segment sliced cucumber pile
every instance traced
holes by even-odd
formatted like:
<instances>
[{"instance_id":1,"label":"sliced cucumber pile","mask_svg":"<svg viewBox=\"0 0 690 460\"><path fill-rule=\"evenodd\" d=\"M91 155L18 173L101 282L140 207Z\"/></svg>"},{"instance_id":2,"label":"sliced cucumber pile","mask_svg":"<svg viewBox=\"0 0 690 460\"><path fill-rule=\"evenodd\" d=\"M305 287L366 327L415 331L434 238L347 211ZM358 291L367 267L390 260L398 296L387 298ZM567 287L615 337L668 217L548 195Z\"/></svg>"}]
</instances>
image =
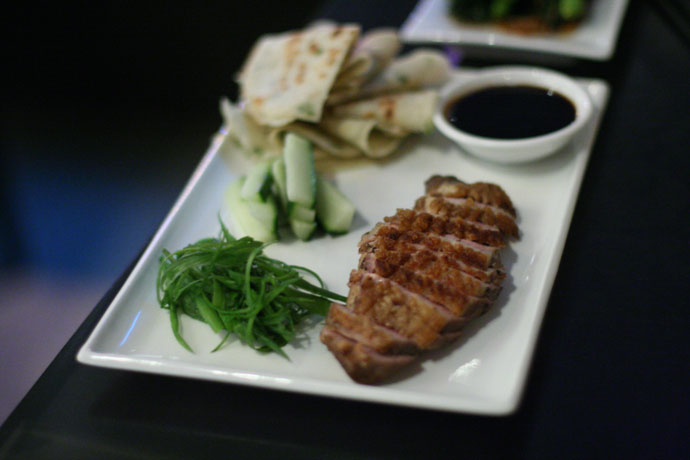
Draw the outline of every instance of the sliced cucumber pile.
<instances>
[{"instance_id":1,"label":"sliced cucumber pile","mask_svg":"<svg viewBox=\"0 0 690 460\"><path fill-rule=\"evenodd\" d=\"M242 188L247 178L243 177L231 184L226 191L226 200L231 211L237 222L247 235L259 241L266 242L273 242L278 240L277 225L278 209L276 201L272 195L268 195L265 203L261 203L248 201L242 198L241 193ZM255 207L264 205L263 209L259 210Z\"/></svg>"},{"instance_id":2,"label":"sliced cucumber pile","mask_svg":"<svg viewBox=\"0 0 690 460\"><path fill-rule=\"evenodd\" d=\"M271 193L272 182L271 169L271 163L266 162L255 166L246 177L246 178L241 189L241 196L244 200L263 203Z\"/></svg>"},{"instance_id":3,"label":"sliced cucumber pile","mask_svg":"<svg viewBox=\"0 0 690 460\"><path fill-rule=\"evenodd\" d=\"M354 205L331 183L317 175L316 190L316 217L319 223L325 231L331 234L343 234L348 232L354 217L355 211Z\"/></svg>"},{"instance_id":4,"label":"sliced cucumber pile","mask_svg":"<svg viewBox=\"0 0 690 460\"><path fill-rule=\"evenodd\" d=\"M227 192L227 201L233 215L246 234L259 241L272 242L278 239L278 221L286 222L294 235L304 242L312 238L319 226L329 234L337 235L347 233L353 221L355 210L354 206L334 185L317 174L315 169L313 147L310 141L293 133L288 133L285 138L283 156L271 162L258 164L244 177L230 186Z\"/></svg>"},{"instance_id":5,"label":"sliced cucumber pile","mask_svg":"<svg viewBox=\"0 0 690 460\"><path fill-rule=\"evenodd\" d=\"M301 205L312 210L315 204L316 186L316 177L313 148L310 141L300 136L290 132L285 136L283 156L285 164L286 180L286 189L288 202Z\"/></svg>"}]
</instances>

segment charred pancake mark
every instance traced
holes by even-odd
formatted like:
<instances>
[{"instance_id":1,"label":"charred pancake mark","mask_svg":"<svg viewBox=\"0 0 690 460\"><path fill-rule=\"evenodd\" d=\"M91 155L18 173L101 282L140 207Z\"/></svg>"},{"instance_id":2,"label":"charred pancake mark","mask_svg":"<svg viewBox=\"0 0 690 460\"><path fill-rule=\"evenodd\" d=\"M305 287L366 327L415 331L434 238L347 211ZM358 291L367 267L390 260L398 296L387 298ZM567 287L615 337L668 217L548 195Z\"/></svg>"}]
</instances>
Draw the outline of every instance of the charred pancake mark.
<instances>
[{"instance_id":1,"label":"charred pancake mark","mask_svg":"<svg viewBox=\"0 0 690 460\"><path fill-rule=\"evenodd\" d=\"M297 84L301 84L304 82L306 71L306 64L302 61L299 65L297 74L295 78L295 83Z\"/></svg>"},{"instance_id":2,"label":"charred pancake mark","mask_svg":"<svg viewBox=\"0 0 690 460\"><path fill-rule=\"evenodd\" d=\"M321 47L313 41L309 43L309 51L312 53L317 55L322 53L322 51L323 51Z\"/></svg>"},{"instance_id":3,"label":"charred pancake mark","mask_svg":"<svg viewBox=\"0 0 690 460\"><path fill-rule=\"evenodd\" d=\"M395 113L396 104L396 100L392 98L382 98L379 102L380 108L383 114L384 119L389 122L393 120Z\"/></svg>"},{"instance_id":4,"label":"charred pancake mark","mask_svg":"<svg viewBox=\"0 0 690 460\"><path fill-rule=\"evenodd\" d=\"M300 46L302 39L302 34L298 33L289 39L285 45L285 58L286 66L288 69L293 66L296 59L300 52Z\"/></svg>"},{"instance_id":5,"label":"charred pancake mark","mask_svg":"<svg viewBox=\"0 0 690 460\"><path fill-rule=\"evenodd\" d=\"M341 50L336 48L332 48L328 50L328 55L326 63L326 65L330 67L331 66L335 65L336 62L340 55L341 51Z\"/></svg>"}]
</instances>

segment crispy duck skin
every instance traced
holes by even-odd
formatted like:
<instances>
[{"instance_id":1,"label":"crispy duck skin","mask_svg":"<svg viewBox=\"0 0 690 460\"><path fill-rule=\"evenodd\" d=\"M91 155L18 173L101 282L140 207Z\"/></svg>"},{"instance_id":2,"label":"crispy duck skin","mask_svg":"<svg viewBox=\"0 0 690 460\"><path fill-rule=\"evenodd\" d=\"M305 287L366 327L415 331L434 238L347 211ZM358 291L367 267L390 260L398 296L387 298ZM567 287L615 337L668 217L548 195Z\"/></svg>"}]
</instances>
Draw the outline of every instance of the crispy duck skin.
<instances>
[{"instance_id":1,"label":"crispy duck skin","mask_svg":"<svg viewBox=\"0 0 690 460\"><path fill-rule=\"evenodd\" d=\"M419 277L423 276L448 287L446 290L451 289L455 292L461 293L467 296L482 297L494 300L500 291L500 286L486 283L462 271L453 260L426 250L405 253L394 251L380 250L373 253L365 254L360 260L360 269L381 275L386 278L394 279L398 271L411 272Z\"/></svg>"},{"instance_id":2,"label":"crispy duck skin","mask_svg":"<svg viewBox=\"0 0 690 460\"><path fill-rule=\"evenodd\" d=\"M490 205L483 204L475 202L472 198L455 198L445 197L441 195L427 195L418 199L415 205L414 209L420 211L424 211L436 216L455 217L460 217L467 220L496 226L505 235L516 238L518 237L518 228L513 216L503 209Z\"/></svg>"},{"instance_id":3,"label":"crispy duck skin","mask_svg":"<svg viewBox=\"0 0 690 460\"><path fill-rule=\"evenodd\" d=\"M503 236L497 227L479 223L468 221L459 217L453 217L435 216L426 212L407 209L398 209L394 216L384 218L385 222L414 230L420 232L428 232L440 235L452 235L461 239L465 239L489 246L498 247L505 247L505 242Z\"/></svg>"},{"instance_id":4,"label":"crispy duck skin","mask_svg":"<svg viewBox=\"0 0 690 460\"><path fill-rule=\"evenodd\" d=\"M346 303L357 315L367 315L380 325L394 330L412 341L421 349L435 348L440 334L444 332L457 330L464 325L464 321L450 313L447 309L403 287L398 283L375 274L355 270L351 273L350 282L350 292Z\"/></svg>"},{"instance_id":5,"label":"crispy duck skin","mask_svg":"<svg viewBox=\"0 0 690 460\"><path fill-rule=\"evenodd\" d=\"M410 243L402 239L395 240L381 236L377 236L368 240L367 244L361 247L360 251L362 258L369 254L390 253L394 252L400 254L410 255L408 257L423 257L426 263L436 263L440 264L439 269L445 269L444 263L453 269L458 270L482 282L491 284L495 286L499 286L505 278L506 274L500 267L491 267L484 269L471 264L464 261L462 256L451 254L445 251L431 249L423 244Z\"/></svg>"},{"instance_id":6,"label":"crispy duck skin","mask_svg":"<svg viewBox=\"0 0 690 460\"><path fill-rule=\"evenodd\" d=\"M446 309L459 318L463 318L468 312L472 312L477 309L484 310L488 307L489 301L494 299L479 297L466 294L463 290L463 286L452 285L436 279L431 276L400 267L394 271L388 273L385 277L378 271L376 265L370 268L369 273L373 273L404 287L408 291L418 295L438 305L442 305Z\"/></svg>"},{"instance_id":7,"label":"crispy duck skin","mask_svg":"<svg viewBox=\"0 0 690 460\"><path fill-rule=\"evenodd\" d=\"M500 259L500 249L506 246L505 238L519 236L514 208L509 198L498 185L484 183L467 184L453 177L433 176L426 183L427 194L416 201L414 209L400 209L362 236L358 247L360 258L357 269L351 272L346 305L332 304L320 339L334 355L343 368L354 381L367 384L381 383L416 360L423 352L446 345L459 337L467 323L485 313L499 294L506 275Z\"/></svg>"},{"instance_id":8,"label":"crispy duck skin","mask_svg":"<svg viewBox=\"0 0 690 460\"><path fill-rule=\"evenodd\" d=\"M467 184L460 180L452 176L446 176L434 175L425 182L426 195L439 195L454 198L470 198L479 203L495 206L505 210L514 217L516 216L516 211L510 199L500 186L493 184L480 182L472 184Z\"/></svg>"},{"instance_id":9,"label":"crispy duck skin","mask_svg":"<svg viewBox=\"0 0 690 460\"><path fill-rule=\"evenodd\" d=\"M333 303L330 308L329 314L326 320L326 325L337 331L342 335L365 345L381 354L415 354L419 352L419 348L413 342L402 335L389 328L379 325L368 316L356 314L355 312L343 305L337 303Z\"/></svg>"},{"instance_id":10,"label":"crispy duck skin","mask_svg":"<svg viewBox=\"0 0 690 460\"><path fill-rule=\"evenodd\" d=\"M408 354L390 355L382 354L362 343L343 335L331 326L327 325L322 330L320 336L321 341L325 344L348 374L354 381L365 384L376 384L396 373L414 361L416 357Z\"/></svg>"},{"instance_id":11,"label":"crispy duck skin","mask_svg":"<svg viewBox=\"0 0 690 460\"><path fill-rule=\"evenodd\" d=\"M352 280L355 284L351 288L347 307L333 303L320 337L352 379L360 383L374 384L386 379L411 363L421 351L440 347L457 339L462 333L462 326L483 312L480 308L465 311L465 317L461 318L437 312L443 309L420 296L409 293L395 282L353 272ZM433 328L416 327L408 328L410 309L422 311L420 318L436 318Z\"/></svg>"},{"instance_id":12,"label":"crispy duck skin","mask_svg":"<svg viewBox=\"0 0 690 460\"><path fill-rule=\"evenodd\" d=\"M379 223L369 232L362 237L359 246L360 252L367 252L380 245L395 245L400 243L419 244L424 246L431 250L444 252L461 260L471 266L484 270L493 268L502 269L502 265L499 258L499 248L482 245L468 240L463 240L451 235L440 235L415 231L408 227L384 223Z\"/></svg>"}]
</instances>

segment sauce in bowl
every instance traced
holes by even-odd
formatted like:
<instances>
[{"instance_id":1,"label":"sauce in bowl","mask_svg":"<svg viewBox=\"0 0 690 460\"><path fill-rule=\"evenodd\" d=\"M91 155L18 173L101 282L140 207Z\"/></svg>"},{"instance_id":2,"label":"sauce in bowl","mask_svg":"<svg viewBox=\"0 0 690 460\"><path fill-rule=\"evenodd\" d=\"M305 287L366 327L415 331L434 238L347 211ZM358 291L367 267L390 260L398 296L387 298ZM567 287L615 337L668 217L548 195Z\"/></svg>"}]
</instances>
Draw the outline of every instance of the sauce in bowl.
<instances>
[{"instance_id":1,"label":"sauce in bowl","mask_svg":"<svg viewBox=\"0 0 690 460\"><path fill-rule=\"evenodd\" d=\"M459 75L444 86L439 95L440 101L434 114L434 125L444 135L457 144L465 152L487 161L508 164L524 163L543 158L561 150L586 126L595 109L586 88L583 84L566 75L544 68L517 66L501 66Z\"/></svg>"},{"instance_id":2,"label":"sauce in bowl","mask_svg":"<svg viewBox=\"0 0 690 460\"><path fill-rule=\"evenodd\" d=\"M469 134L487 138L500 139L523 139L548 134L559 130L574 122L576 115L575 106L569 99L555 91L541 87L522 85L488 87L471 92L448 102L444 108L445 117L455 127Z\"/></svg>"}]
</instances>

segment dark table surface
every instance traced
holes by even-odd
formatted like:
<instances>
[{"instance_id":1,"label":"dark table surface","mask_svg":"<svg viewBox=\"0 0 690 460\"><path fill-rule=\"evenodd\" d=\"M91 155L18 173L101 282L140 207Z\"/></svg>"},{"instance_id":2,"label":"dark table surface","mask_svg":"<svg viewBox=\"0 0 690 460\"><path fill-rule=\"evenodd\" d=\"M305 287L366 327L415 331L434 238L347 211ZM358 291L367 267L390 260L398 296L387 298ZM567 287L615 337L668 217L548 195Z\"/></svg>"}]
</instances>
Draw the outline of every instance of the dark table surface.
<instances>
[{"instance_id":1,"label":"dark table surface","mask_svg":"<svg viewBox=\"0 0 690 460\"><path fill-rule=\"evenodd\" d=\"M681 2L630 2L614 58L607 62L567 61L543 62L573 75L603 78L611 85L611 97L587 170L519 409L508 417L482 417L303 395L232 385L104 369L77 364L75 356L131 270L127 268L0 429L0 458L281 458L434 458L439 457L502 458L690 458L690 343L686 337L690 327L687 302L690 193L690 40ZM262 22L257 12L238 13L232 7L185 17L185 11L170 12L155 25L193 22L206 32L186 46L178 34L175 46L203 47L206 39L214 52L187 55L219 59L215 51L231 49L212 40L226 40L224 32L212 28L229 23L228 35L245 50L262 30L289 30L317 17L360 22L365 27L400 26L416 2L334 2L306 4L299 14L275 11L270 22ZM180 71L180 87L188 83L196 89L180 95L196 110L195 141L184 148L199 148L195 155L174 165L189 174L219 121L214 101L231 90L225 80L243 55L229 55L221 79ZM472 54L465 63L472 66L525 62L525 56L499 58ZM185 120L185 105L165 99L166 79L152 104L167 100L170 111ZM133 61L144 78L154 78L141 54ZM255 32L238 39L243 20L242 13ZM208 121L208 130L200 129L198 120ZM143 112L129 112L134 119L144 118ZM192 105L195 96L205 104ZM148 48L165 45L154 41Z\"/></svg>"}]
</instances>

